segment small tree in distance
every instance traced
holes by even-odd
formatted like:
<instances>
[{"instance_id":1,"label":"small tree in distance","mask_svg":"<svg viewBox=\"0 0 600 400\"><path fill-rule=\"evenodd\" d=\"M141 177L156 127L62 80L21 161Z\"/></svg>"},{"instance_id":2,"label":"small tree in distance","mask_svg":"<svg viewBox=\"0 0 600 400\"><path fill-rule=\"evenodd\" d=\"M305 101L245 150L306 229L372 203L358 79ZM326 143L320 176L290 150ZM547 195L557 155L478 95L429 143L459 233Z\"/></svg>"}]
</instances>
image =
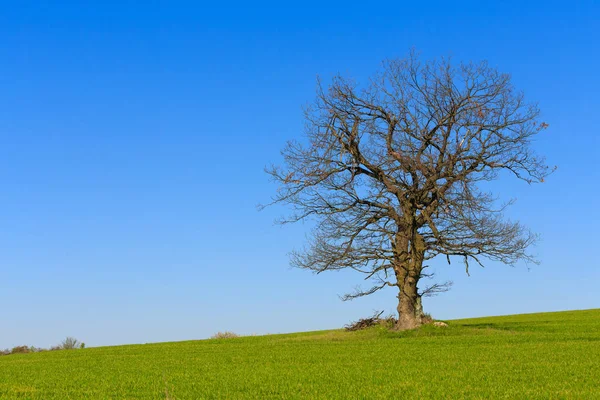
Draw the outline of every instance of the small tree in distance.
<instances>
[{"instance_id":1,"label":"small tree in distance","mask_svg":"<svg viewBox=\"0 0 600 400\"><path fill-rule=\"evenodd\" d=\"M539 110L536 105L525 102L523 94L514 89L507 74L500 73L485 63L455 65L447 59L421 63L414 52L406 59L385 61L382 71L364 87L337 76L326 89L319 83L316 100L306 111L306 144L291 140L282 151L284 164L266 169L279 186L272 202L292 205L293 213L279 222L284 224L310 219L317 222L306 249L292 252L291 265L317 272L349 268L365 274L375 284L346 295L345 300L371 294L385 287L398 289L398 319L395 329L413 329L422 323L421 296L446 290L449 284L436 284L420 289L419 282L432 274L427 273L428 261L442 255L450 265L452 258L460 258L468 273L471 262L482 265L486 259L512 265L520 261L537 262L527 251L537 236L520 224L503 219L503 209L512 202L498 203L494 195L481 189L479 183L496 180L503 170L528 183L542 182L551 171L542 158L535 155L530 146L532 138L549 125L539 120Z\"/></svg>"},{"instance_id":2,"label":"small tree in distance","mask_svg":"<svg viewBox=\"0 0 600 400\"><path fill-rule=\"evenodd\" d=\"M76 339L72 337L67 337L66 339L61 342L60 348L63 349L68 350L82 348L80 342Z\"/></svg>"}]
</instances>

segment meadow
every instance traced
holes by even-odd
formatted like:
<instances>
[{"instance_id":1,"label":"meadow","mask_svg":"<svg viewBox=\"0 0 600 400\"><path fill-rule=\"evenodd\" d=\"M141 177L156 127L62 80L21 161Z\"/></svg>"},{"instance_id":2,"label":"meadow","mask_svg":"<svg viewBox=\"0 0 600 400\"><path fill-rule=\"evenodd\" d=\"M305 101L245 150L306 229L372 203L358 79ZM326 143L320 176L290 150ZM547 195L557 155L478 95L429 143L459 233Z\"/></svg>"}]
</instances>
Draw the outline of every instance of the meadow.
<instances>
[{"instance_id":1,"label":"meadow","mask_svg":"<svg viewBox=\"0 0 600 400\"><path fill-rule=\"evenodd\" d=\"M425 326L415 331L393 332L377 327L357 332L339 330L223 339L92 348L0 357L0 399L376 399L421 398L589 399L600 398L600 309L456 320L450 321L447 328Z\"/></svg>"}]
</instances>

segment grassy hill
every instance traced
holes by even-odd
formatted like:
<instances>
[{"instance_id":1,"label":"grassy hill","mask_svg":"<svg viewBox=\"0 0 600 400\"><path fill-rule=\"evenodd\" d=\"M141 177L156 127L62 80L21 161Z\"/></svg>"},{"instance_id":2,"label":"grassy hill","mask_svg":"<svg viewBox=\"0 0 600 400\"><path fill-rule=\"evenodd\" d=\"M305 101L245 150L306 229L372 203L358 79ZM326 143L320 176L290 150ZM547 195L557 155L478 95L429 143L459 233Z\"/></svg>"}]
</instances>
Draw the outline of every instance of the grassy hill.
<instances>
[{"instance_id":1,"label":"grassy hill","mask_svg":"<svg viewBox=\"0 0 600 400\"><path fill-rule=\"evenodd\" d=\"M579 398L600 399L600 309L469 319L451 321L448 328L424 327L416 331L395 333L376 328L358 332L326 331L244 338L95 348L0 357L0 399L119 399L130 398L159 399L298 399L495 398L520 399Z\"/></svg>"}]
</instances>

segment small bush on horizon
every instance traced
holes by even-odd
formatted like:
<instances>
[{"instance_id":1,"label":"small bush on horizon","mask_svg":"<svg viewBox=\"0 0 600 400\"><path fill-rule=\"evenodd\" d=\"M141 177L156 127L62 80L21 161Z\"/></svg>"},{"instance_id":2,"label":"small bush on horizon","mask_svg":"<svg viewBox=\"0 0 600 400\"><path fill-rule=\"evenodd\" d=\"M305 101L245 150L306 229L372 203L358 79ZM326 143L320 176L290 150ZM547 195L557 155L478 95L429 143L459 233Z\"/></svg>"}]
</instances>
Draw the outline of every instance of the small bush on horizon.
<instances>
[{"instance_id":1,"label":"small bush on horizon","mask_svg":"<svg viewBox=\"0 0 600 400\"><path fill-rule=\"evenodd\" d=\"M81 348L81 343L76 339L72 337L67 337L66 339L62 341L60 347L65 350L69 350L74 349Z\"/></svg>"},{"instance_id":2,"label":"small bush on horizon","mask_svg":"<svg viewBox=\"0 0 600 400\"><path fill-rule=\"evenodd\" d=\"M11 353L12 354L23 354L28 353L30 352L30 348L27 346L16 346L12 348Z\"/></svg>"},{"instance_id":3,"label":"small bush on horizon","mask_svg":"<svg viewBox=\"0 0 600 400\"><path fill-rule=\"evenodd\" d=\"M212 336L211 335L211 339L224 339L237 338L240 336L239 335L233 332L226 331L224 332L218 332Z\"/></svg>"}]
</instances>

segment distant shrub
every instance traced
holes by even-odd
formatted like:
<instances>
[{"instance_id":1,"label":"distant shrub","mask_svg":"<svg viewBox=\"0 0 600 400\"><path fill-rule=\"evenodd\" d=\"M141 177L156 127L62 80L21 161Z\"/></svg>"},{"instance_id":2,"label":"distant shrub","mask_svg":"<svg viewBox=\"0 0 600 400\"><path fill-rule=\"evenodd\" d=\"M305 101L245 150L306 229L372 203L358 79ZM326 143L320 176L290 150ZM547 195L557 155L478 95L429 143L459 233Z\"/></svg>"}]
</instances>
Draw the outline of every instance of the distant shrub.
<instances>
[{"instance_id":1,"label":"distant shrub","mask_svg":"<svg viewBox=\"0 0 600 400\"><path fill-rule=\"evenodd\" d=\"M81 343L76 339L72 337L67 337L66 339L61 342L60 348L64 349L65 350L69 350L74 349L81 348Z\"/></svg>"},{"instance_id":2,"label":"distant shrub","mask_svg":"<svg viewBox=\"0 0 600 400\"><path fill-rule=\"evenodd\" d=\"M211 339L223 339L236 338L240 336L236 334L237 333L227 331L223 332L218 332L211 337Z\"/></svg>"},{"instance_id":3,"label":"distant shrub","mask_svg":"<svg viewBox=\"0 0 600 400\"><path fill-rule=\"evenodd\" d=\"M47 351L46 349L33 346L30 346L29 349L29 353L36 353L40 352Z\"/></svg>"},{"instance_id":4,"label":"distant shrub","mask_svg":"<svg viewBox=\"0 0 600 400\"><path fill-rule=\"evenodd\" d=\"M17 347L13 347L11 351L11 354L21 354L30 353L30 348L27 346L15 346Z\"/></svg>"}]
</instances>

